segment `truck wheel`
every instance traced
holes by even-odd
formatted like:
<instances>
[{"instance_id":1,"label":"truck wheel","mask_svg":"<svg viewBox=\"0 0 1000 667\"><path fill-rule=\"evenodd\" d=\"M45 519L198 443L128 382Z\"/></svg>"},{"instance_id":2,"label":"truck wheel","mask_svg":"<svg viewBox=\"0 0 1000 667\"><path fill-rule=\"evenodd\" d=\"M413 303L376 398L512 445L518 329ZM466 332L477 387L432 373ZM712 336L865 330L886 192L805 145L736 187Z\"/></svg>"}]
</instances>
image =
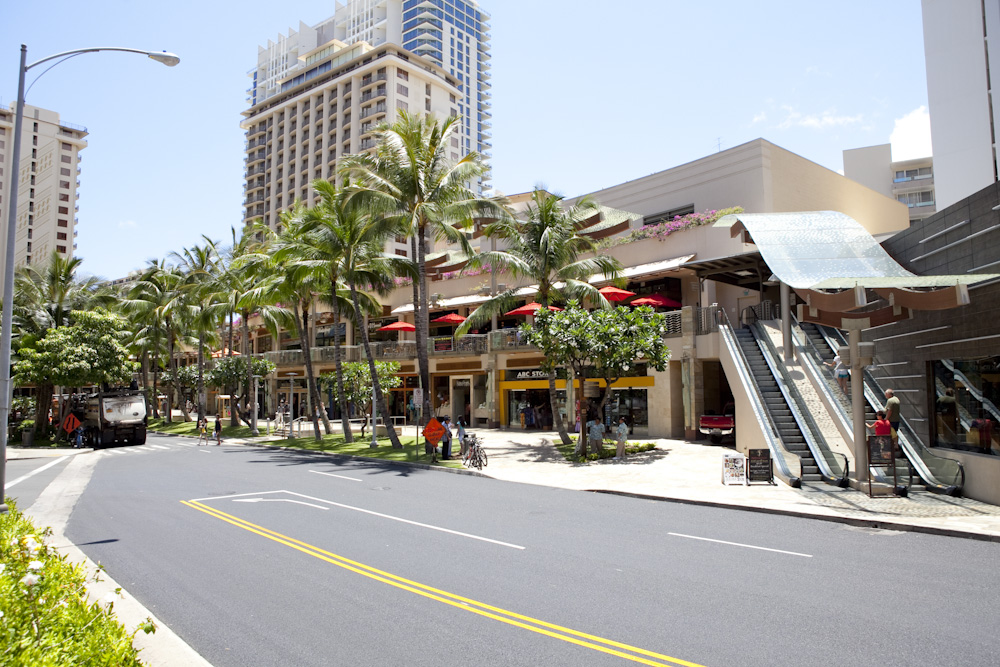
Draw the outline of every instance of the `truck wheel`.
<instances>
[{"instance_id":1,"label":"truck wheel","mask_svg":"<svg viewBox=\"0 0 1000 667\"><path fill-rule=\"evenodd\" d=\"M146 440L146 434L144 431L143 433L136 435L134 439L133 439L130 444L141 445L145 444Z\"/></svg>"},{"instance_id":2,"label":"truck wheel","mask_svg":"<svg viewBox=\"0 0 1000 667\"><path fill-rule=\"evenodd\" d=\"M714 435L710 435L710 439L711 443L716 445L721 444L722 440L722 436L720 435L716 435L712 434Z\"/></svg>"}]
</instances>

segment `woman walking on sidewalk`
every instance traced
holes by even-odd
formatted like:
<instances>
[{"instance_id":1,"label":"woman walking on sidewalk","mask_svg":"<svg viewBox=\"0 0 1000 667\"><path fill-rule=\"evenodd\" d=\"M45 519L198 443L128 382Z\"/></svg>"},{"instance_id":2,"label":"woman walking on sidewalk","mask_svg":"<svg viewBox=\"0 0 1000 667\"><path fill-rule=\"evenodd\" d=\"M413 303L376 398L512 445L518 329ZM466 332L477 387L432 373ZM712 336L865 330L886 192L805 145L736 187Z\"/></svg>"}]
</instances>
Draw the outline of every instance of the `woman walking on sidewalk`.
<instances>
[{"instance_id":1,"label":"woman walking on sidewalk","mask_svg":"<svg viewBox=\"0 0 1000 667\"><path fill-rule=\"evenodd\" d=\"M221 446L222 436L222 427L220 414L217 413L215 417L214 430L214 435L217 442L217 446Z\"/></svg>"},{"instance_id":2,"label":"woman walking on sidewalk","mask_svg":"<svg viewBox=\"0 0 1000 667\"><path fill-rule=\"evenodd\" d=\"M207 423L206 418L200 417L198 420L197 427L199 433L198 442L199 447L204 439L206 446L207 444Z\"/></svg>"}]
</instances>

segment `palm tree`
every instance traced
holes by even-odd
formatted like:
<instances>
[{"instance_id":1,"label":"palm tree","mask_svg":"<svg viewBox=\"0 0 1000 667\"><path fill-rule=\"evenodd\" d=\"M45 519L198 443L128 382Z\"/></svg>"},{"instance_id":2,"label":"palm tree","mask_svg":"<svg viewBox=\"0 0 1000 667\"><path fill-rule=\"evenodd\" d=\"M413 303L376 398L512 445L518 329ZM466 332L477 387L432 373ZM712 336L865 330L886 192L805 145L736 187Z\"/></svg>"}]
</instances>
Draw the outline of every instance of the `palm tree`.
<instances>
[{"instance_id":1,"label":"palm tree","mask_svg":"<svg viewBox=\"0 0 1000 667\"><path fill-rule=\"evenodd\" d=\"M223 296L218 290L219 256L216 243L204 235L205 244L201 246L196 245L173 254L180 262L180 267L183 277L180 289L184 297L184 308L188 315L187 319L197 338L197 359L198 375L197 384L198 406L197 418L202 419L206 416L206 396L204 379L205 353L206 344L217 342L217 331L227 308Z\"/></svg>"},{"instance_id":2,"label":"palm tree","mask_svg":"<svg viewBox=\"0 0 1000 667\"><path fill-rule=\"evenodd\" d=\"M500 219L485 226L483 234L505 242L506 249L482 253L473 260L474 265L490 265L492 270L537 285L536 301L545 307L553 303L587 299L604 307L610 306L596 288L587 281L596 273L611 279L617 278L621 265L619 261L607 256L581 257L594 250L594 241L577 233L582 223L600 212L599 206L590 198L583 198L567 211L560 198L537 187L522 217ZM504 312L516 303L519 287L511 287L479 306L459 328L457 333L463 336L471 327L483 324L496 314ZM556 402L555 369L548 373L550 408L562 442L567 445L572 442Z\"/></svg>"},{"instance_id":3,"label":"palm tree","mask_svg":"<svg viewBox=\"0 0 1000 667\"><path fill-rule=\"evenodd\" d=\"M335 379L338 402L342 418L342 428L346 442L354 442L349 420L347 396L344 387L340 333L341 313L347 311L351 320L356 319L351 295L344 282L345 260L351 255L350 238L344 232L358 224L352 218L362 214L357 206L350 207L345 204L344 191L326 181L316 180L312 186L321 199L318 204L305 210L303 214L303 223L310 236L310 244L305 248L301 258L303 265L315 267L324 275L329 284L329 289L326 299L332 310L333 318ZM367 293L360 293L359 298L362 312L371 315L381 312L380 304ZM358 320L359 328L362 323Z\"/></svg>"},{"instance_id":4,"label":"palm tree","mask_svg":"<svg viewBox=\"0 0 1000 667\"><path fill-rule=\"evenodd\" d=\"M152 392L152 409L155 417L159 417L158 387L159 373L165 359L168 371L173 360L173 348L177 339L176 318L175 312L180 303L180 294L177 288L181 278L178 272L161 261L152 260L119 303L119 308L135 327L135 342L149 362L153 373ZM172 421L172 395L168 393L165 419L168 423Z\"/></svg>"},{"instance_id":5,"label":"palm tree","mask_svg":"<svg viewBox=\"0 0 1000 667\"><path fill-rule=\"evenodd\" d=\"M451 138L460 126L454 116L441 122L401 111L399 119L391 125L380 125L376 131L378 143L374 154L347 156L339 172L356 183L348 187L348 204L359 202L371 216L385 219L398 229L405 229L413 247L417 278L413 283L413 301L415 310L417 354L421 384L425 389L422 415L431 415L427 342L429 327L429 311L426 263L428 245L432 240L456 244L467 257L472 257L472 250L462 230L471 226L475 218L501 219L507 214L500 200L478 197L467 186L484 175L487 169L476 152L467 154L457 161L448 160Z\"/></svg>"},{"instance_id":6,"label":"palm tree","mask_svg":"<svg viewBox=\"0 0 1000 667\"><path fill-rule=\"evenodd\" d=\"M113 305L115 299L110 290L103 288L99 279L94 277L77 278L76 273L83 261L79 258L63 258L54 250L44 267L29 265L18 270L15 278L14 301L12 311L14 342L16 347L31 346L51 329L72 324L71 311ZM41 427L43 434L46 429L48 413L55 387L49 382L36 387L36 399L35 432Z\"/></svg>"}]
</instances>

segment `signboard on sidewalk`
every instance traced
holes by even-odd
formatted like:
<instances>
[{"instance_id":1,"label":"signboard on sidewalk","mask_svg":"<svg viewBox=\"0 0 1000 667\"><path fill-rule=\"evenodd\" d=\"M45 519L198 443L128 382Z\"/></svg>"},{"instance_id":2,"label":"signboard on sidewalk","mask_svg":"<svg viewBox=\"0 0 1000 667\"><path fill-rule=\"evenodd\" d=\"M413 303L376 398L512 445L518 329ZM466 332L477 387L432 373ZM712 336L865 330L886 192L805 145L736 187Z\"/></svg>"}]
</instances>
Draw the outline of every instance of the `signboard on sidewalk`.
<instances>
[{"instance_id":1,"label":"signboard on sidewalk","mask_svg":"<svg viewBox=\"0 0 1000 667\"><path fill-rule=\"evenodd\" d=\"M895 450L891 435L869 435L867 439L868 457L868 487L869 497L873 496L872 476L871 469L875 467L882 468L885 472L885 478L892 480L892 494L905 495L905 486L901 493L895 463Z\"/></svg>"},{"instance_id":2,"label":"signboard on sidewalk","mask_svg":"<svg viewBox=\"0 0 1000 667\"><path fill-rule=\"evenodd\" d=\"M772 462L769 449L766 448L762 449L752 449L748 450L747 472L747 479L748 483L759 482L764 482L773 484L773 471Z\"/></svg>"},{"instance_id":3,"label":"signboard on sidewalk","mask_svg":"<svg viewBox=\"0 0 1000 667\"><path fill-rule=\"evenodd\" d=\"M427 441L436 446L445 432L445 428L437 419L432 417L423 430L423 434Z\"/></svg>"},{"instance_id":4,"label":"signboard on sidewalk","mask_svg":"<svg viewBox=\"0 0 1000 667\"><path fill-rule=\"evenodd\" d=\"M737 452L726 452L723 457L722 482L725 485L746 485L746 474L745 457L741 454Z\"/></svg>"}]
</instances>

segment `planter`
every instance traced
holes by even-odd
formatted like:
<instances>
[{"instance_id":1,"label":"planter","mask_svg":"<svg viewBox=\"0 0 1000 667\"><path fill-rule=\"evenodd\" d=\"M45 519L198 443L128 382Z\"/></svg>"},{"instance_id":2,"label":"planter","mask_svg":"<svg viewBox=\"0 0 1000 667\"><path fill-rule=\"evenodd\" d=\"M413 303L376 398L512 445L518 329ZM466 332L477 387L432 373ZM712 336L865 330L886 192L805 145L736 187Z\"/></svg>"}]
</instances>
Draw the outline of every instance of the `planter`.
<instances>
[{"instance_id":1,"label":"planter","mask_svg":"<svg viewBox=\"0 0 1000 667\"><path fill-rule=\"evenodd\" d=\"M29 447L33 445L34 435L33 431L27 430L22 431L22 446Z\"/></svg>"}]
</instances>

